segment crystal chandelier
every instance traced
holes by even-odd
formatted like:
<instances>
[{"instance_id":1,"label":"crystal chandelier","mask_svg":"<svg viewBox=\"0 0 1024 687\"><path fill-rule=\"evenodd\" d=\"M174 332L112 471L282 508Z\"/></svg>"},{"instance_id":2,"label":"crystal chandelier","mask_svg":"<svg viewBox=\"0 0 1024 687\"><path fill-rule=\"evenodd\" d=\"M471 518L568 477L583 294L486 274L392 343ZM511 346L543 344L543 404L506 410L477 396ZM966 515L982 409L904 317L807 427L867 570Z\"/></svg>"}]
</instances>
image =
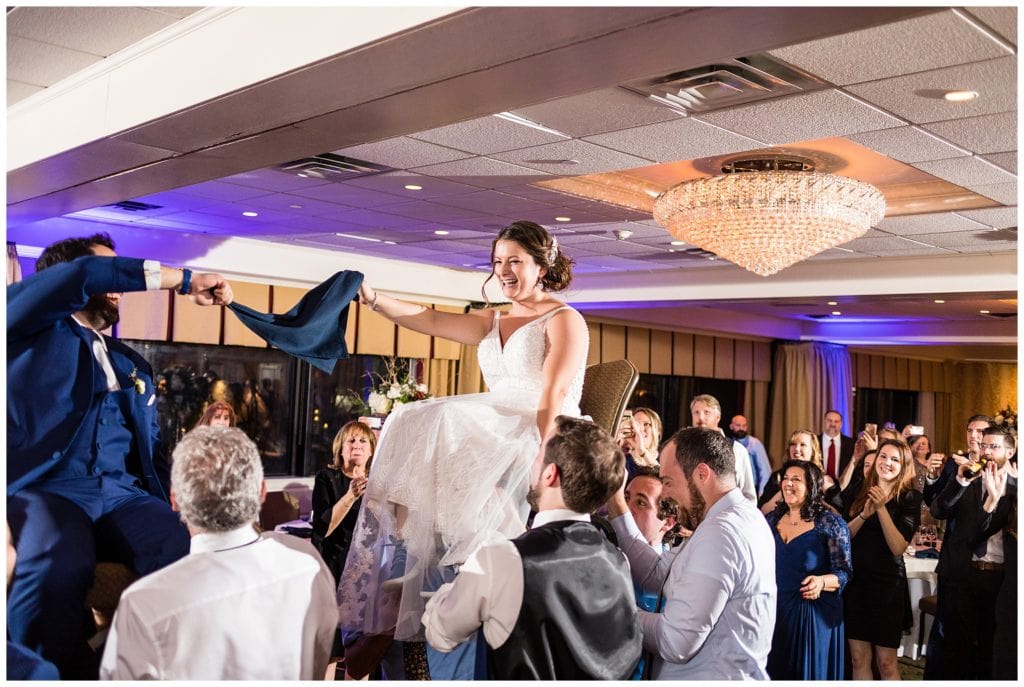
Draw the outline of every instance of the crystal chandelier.
<instances>
[{"instance_id":1,"label":"crystal chandelier","mask_svg":"<svg viewBox=\"0 0 1024 687\"><path fill-rule=\"evenodd\" d=\"M768 276L823 251L861 236L885 215L885 199L875 187L867 183L836 175L815 172L812 160L794 157L773 156L738 160L723 167L724 175L679 183L659 196L654 205L654 218L675 237L711 252L761 276Z\"/></svg>"}]
</instances>

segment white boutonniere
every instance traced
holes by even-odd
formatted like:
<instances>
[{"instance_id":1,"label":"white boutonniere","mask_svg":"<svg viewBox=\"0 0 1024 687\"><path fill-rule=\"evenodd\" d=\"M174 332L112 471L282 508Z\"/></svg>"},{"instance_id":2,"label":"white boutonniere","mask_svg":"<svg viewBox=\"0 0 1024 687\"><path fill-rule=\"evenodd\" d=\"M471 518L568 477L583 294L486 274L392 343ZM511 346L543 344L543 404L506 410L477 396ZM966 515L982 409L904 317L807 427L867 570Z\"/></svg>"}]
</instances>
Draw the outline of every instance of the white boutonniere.
<instances>
[{"instance_id":1,"label":"white boutonniere","mask_svg":"<svg viewBox=\"0 0 1024 687\"><path fill-rule=\"evenodd\" d=\"M136 393L140 395L144 394L146 391L146 385L145 380L138 378L138 369L135 365L129 376L133 383Z\"/></svg>"}]
</instances>

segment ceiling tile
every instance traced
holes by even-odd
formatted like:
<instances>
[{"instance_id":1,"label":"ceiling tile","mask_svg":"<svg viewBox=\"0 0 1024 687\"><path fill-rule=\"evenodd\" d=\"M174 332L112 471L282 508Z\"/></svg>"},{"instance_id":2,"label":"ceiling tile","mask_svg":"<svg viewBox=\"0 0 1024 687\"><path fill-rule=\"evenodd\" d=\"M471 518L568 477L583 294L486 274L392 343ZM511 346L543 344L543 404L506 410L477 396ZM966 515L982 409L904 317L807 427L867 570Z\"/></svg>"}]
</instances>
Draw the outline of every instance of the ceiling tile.
<instances>
[{"instance_id":1,"label":"ceiling tile","mask_svg":"<svg viewBox=\"0 0 1024 687\"><path fill-rule=\"evenodd\" d=\"M334 213L347 209L337 204L305 197L284 193L274 193L247 200L246 203L256 208L263 208L277 210L286 210L296 216L313 215L313 216Z\"/></svg>"},{"instance_id":2,"label":"ceiling tile","mask_svg":"<svg viewBox=\"0 0 1024 687\"><path fill-rule=\"evenodd\" d=\"M833 249L828 249L808 258L808 260L827 260L846 259L863 258L866 254L851 250L843 250L835 248Z\"/></svg>"},{"instance_id":3,"label":"ceiling tile","mask_svg":"<svg viewBox=\"0 0 1024 687\"><path fill-rule=\"evenodd\" d=\"M968 189L1005 205L1016 205L1017 201L1017 183L1007 183L1005 184L983 185L971 185L965 187Z\"/></svg>"},{"instance_id":4,"label":"ceiling tile","mask_svg":"<svg viewBox=\"0 0 1024 687\"><path fill-rule=\"evenodd\" d=\"M923 245L904 249L890 249L869 253L878 257L884 258L889 257L909 257L931 255L949 254L956 251L952 249Z\"/></svg>"},{"instance_id":5,"label":"ceiling tile","mask_svg":"<svg viewBox=\"0 0 1024 687\"><path fill-rule=\"evenodd\" d=\"M960 232L927 236L926 242L939 247L948 248L963 252L1000 252L1008 250L1016 250L1016 242L1011 240L1004 240L1008 233L1004 230L991 230L987 232Z\"/></svg>"},{"instance_id":6,"label":"ceiling tile","mask_svg":"<svg viewBox=\"0 0 1024 687\"><path fill-rule=\"evenodd\" d=\"M136 213L137 215L150 217L163 215L179 211L196 209L215 204L216 200L204 197L191 195L177 191L167 191L163 192L134 198L133 201L159 206L157 209Z\"/></svg>"},{"instance_id":7,"label":"ceiling tile","mask_svg":"<svg viewBox=\"0 0 1024 687\"><path fill-rule=\"evenodd\" d=\"M254 198L269 194L266 190L236 185L215 180L176 189L178 193L223 201L239 201Z\"/></svg>"},{"instance_id":8,"label":"ceiling tile","mask_svg":"<svg viewBox=\"0 0 1024 687\"><path fill-rule=\"evenodd\" d=\"M864 104L836 90L826 90L771 100L702 115L701 119L734 132L774 145L826 138L901 126L903 122Z\"/></svg>"},{"instance_id":9,"label":"ceiling tile","mask_svg":"<svg viewBox=\"0 0 1024 687\"><path fill-rule=\"evenodd\" d=\"M579 197L535 185L527 184L520 184L501 188L503 193L514 195L546 203L555 206L561 206L569 204L576 201L581 200Z\"/></svg>"},{"instance_id":10,"label":"ceiling tile","mask_svg":"<svg viewBox=\"0 0 1024 687\"><path fill-rule=\"evenodd\" d=\"M106 57L178 21L177 17L138 7L17 7L18 11L11 13L8 17L8 38L13 35L99 56Z\"/></svg>"},{"instance_id":11,"label":"ceiling tile","mask_svg":"<svg viewBox=\"0 0 1024 687\"><path fill-rule=\"evenodd\" d=\"M1017 115L1015 111L1003 113L936 122L924 125L924 128L946 139L975 153L996 153L1016 149L1017 141Z\"/></svg>"},{"instance_id":12,"label":"ceiling tile","mask_svg":"<svg viewBox=\"0 0 1024 687\"><path fill-rule=\"evenodd\" d=\"M7 82L7 105L8 107L40 91L44 90L44 86L25 83L8 79Z\"/></svg>"},{"instance_id":13,"label":"ceiling tile","mask_svg":"<svg viewBox=\"0 0 1024 687\"><path fill-rule=\"evenodd\" d=\"M572 176L608 172L648 166L652 164L651 160L631 155L583 141L571 140L494 154L491 157L561 176ZM575 160L578 164L567 165L556 161Z\"/></svg>"},{"instance_id":14,"label":"ceiling tile","mask_svg":"<svg viewBox=\"0 0 1024 687\"><path fill-rule=\"evenodd\" d=\"M461 208L424 201L379 207L380 211L416 219L420 222L442 222L473 218L482 216L486 213L475 210Z\"/></svg>"},{"instance_id":15,"label":"ceiling tile","mask_svg":"<svg viewBox=\"0 0 1024 687\"><path fill-rule=\"evenodd\" d=\"M433 198L475 192L477 188L433 177L428 177L410 172L400 171L369 175L352 179L346 182L349 185L392 194L410 200ZM405 185L418 185L423 188L417 190L405 189Z\"/></svg>"},{"instance_id":16,"label":"ceiling tile","mask_svg":"<svg viewBox=\"0 0 1024 687\"><path fill-rule=\"evenodd\" d=\"M775 50L769 53L838 85L846 85L1004 56L1008 52L953 12L947 11L909 19Z\"/></svg>"},{"instance_id":17,"label":"ceiling tile","mask_svg":"<svg viewBox=\"0 0 1024 687\"><path fill-rule=\"evenodd\" d=\"M976 231L983 228L978 222L955 213L947 212L904 216L884 219L878 224L878 229L899 236L905 236L944 233L958 231Z\"/></svg>"},{"instance_id":18,"label":"ceiling tile","mask_svg":"<svg viewBox=\"0 0 1024 687\"><path fill-rule=\"evenodd\" d=\"M409 217L372 210L355 208L345 209L339 207L338 212L323 215L330 219L345 223L385 229L398 229L422 224L424 220L420 219L413 219Z\"/></svg>"},{"instance_id":19,"label":"ceiling tile","mask_svg":"<svg viewBox=\"0 0 1024 687\"><path fill-rule=\"evenodd\" d=\"M1006 57L850 86L846 89L858 96L914 123L922 123L1013 111L1016 106L1016 57ZM941 93L957 89L976 90L981 96L971 101L957 103L944 100Z\"/></svg>"},{"instance_id":20,"label":"ceiling tile","mask_svg":"<svg viewBox=\"0 0 1024 687\"><path fill-rule=\"evenodd\" d=\"M406 169L471 157L469 153L406 137L399 137L332 151L336 154L384 165L397 169Z\"/></svg>"},{"instance_id":21,"label":"ceiling tile","mask_svg":"<svg viewBox=\"0 0 1024 687\"><path fill-rule=\"evenodd\" d=\"M26 84L38 86L48 86L101 60L102 56L86 53L15 36L7 36L7 77Z\"/></svg>"},{"instance_id":22,"label":"ceiling tile","mask_svg":"<svg viewBox=\"0 0 1024 687\"><path fill-rule=\"evenodd\" d=\"M1017 208L1015 207L1001 207L958 211L957 214L995 228L1017 227Z\"/></svg>"},{"instance_id":23,"label":"ceiling tile","mask_svg":"<svg viewBox=\"0 0 1024 687\"><path fill-rule=\"evenodd\" d=\"M436 201L440 204L477 211L483 214L514 215L527 217L540 212L551 214L552 206L548 204L495 191L482 190L476 192L445 197Z\"/></svg>"},{"instance_id":24,"label":"ceiling tile","mask_svg":"<svg viewBox=\"0 0 1024 687\"><path fill-rule=\"evenodd\" d=\"M540 145L565 140L562 136L512 122L496 116L488 116L412 134L413 138L481 155Z\"/></svg>"},{"instance_id":25,"label":"ceiling tile","mask_svg":"<svg viewBox=\"0 0 1024 687\"><path fill-rule=\"evenodd\" d=\"M263 189L267 191L283 192L323 185L331 182L321 179L305 178L270 168L264 168L222 178L218 181L255 188Z\"/></svg>"},{"instance_id":26,"label":"ceiling tile","mask_svg":"<svg viewBox=\"0 0 1024 687\"><path fill-rule=\"evenodd\" d=\"M916 127L910 126L903 126L895 128L848 135L847 138L893 159L908 163L951 158L966 155L964 151L947 143Z\"/></svg>"},{"instance_id":27,"label":"ceiling tile","mask_svg":"<svg viewBox=\"0 0 1024 687\"><path fill-rule=\"evenodd\" d=\"M965 7L967 12L980 20L1015 45L1017 44L1017 8L1012 6L1005 6L1001 7Z\"/></svg>"},{"instance_id":28,"label":"ceiling tile","mask_svg":"<svg viewBox=\"0 0 1024 687\"><path fill-rule=\"evenodd\" d=\"M982 155L983 158L1015 174L1017 173L1017 151L997 153Z\"/></svg>"},{"instance_id":29,"label":"ceiling tile","mask_svg":"<svg viewBox=\"0 0 1024 687\"><path fill-rule=\"evenodd\" d=\"M1015 175L978 158L974 157L961 157L952 159L918 162L914 166L932 175L961 186L1009 183L1015 182Z\"/></svg>"},{"instance_id":30,"label":"ceiling tile","mask_svg":"<svg viewBox=\"0 0 1024 687\"><path fill-rule=\"evenodd\" d=\"M473 186L492 189L540 181L551 177L545 173L485 157L475 157L445 163L414 168L415 172Z\"/></svg>"},{"instance_id":31,"label":"ceiling tile","mask_svg":"<svg viewBox=\"0 0 1024 687\"><path fill-rule=\"evenodd\" d=\"M539 105L518 109L514 113L553 129L580 138L585 136L676 119L680 116L671 110L620 88L616 87L553 100Z\"/></svg>"},{"instance_id":32,"label":"ceiling tile","mask_svg":"<svg viewBox=\"0 0 1024 687\"><path fill-rule=\"evenodd\" d=\"M297 189L289 192L293 195L354 207L369 208L409 201L408 199L392 194L379 192L345 183L331 183L309 188Z\"/></svg>"},{"instance_id":33,"label":"ceiling tile","mask_svg":"<svg viewBox=\"0 0 1024 687\"><path fill-rule=\"evenodd\" d=\"M670 121L586 137L587 141L616 150L661 162L670 162L695 159L743 151L762 147L762 142L732 133L692 118L677 118Z\"/></svg>"},{"instance_id":34,"label":"ceiling tile","mask_svg":"<svg viewBox=\"0 0 1024 687\"><path fill-rule=\"evenodd\" d=\"M896 236L874 236L865 238L858 238L843 244L842 247L864 253L878 255L882 255L886 252L892 250L908 250L914 248L917 244Z\"/></svg>"}]
</instances>

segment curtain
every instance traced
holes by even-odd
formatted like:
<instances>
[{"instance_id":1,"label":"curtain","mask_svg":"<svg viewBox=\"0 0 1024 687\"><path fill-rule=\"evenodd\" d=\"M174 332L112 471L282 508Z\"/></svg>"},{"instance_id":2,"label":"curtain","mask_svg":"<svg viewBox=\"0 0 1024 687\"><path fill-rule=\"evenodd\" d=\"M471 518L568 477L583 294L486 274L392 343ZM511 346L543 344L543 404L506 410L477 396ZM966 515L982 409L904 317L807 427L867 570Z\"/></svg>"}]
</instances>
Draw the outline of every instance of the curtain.
<instances>
[{"instance_id":1,"label":"curtain","mask_svg":"<svg viewBox=\"0 0 1024 687\"><path fill-rule=\"evenodd\" d=\"M934 395L934 427L930 432L926 426L926 430L931 440L931 447L933 451L945 453L949 455L959 449L966 450L967 446L964 440L967 415L957 424L951 424L945 419L950 417L952 412L953 394L937 391Z\"/></svg>"},{"instance_id":2,"label":"curtain","mask_svg":"<svg viewBox=\"0 0 1024 687\"><path fill-rule=\"evenodd\" d=\"M456 394L456 382L457 360L429 359L427 363L427 384L429 393L433 396L440 397Z\"/></svg>"},{"instance_id":3,"label":"curtain","mask_svg":"<svg viewBox=\"0 0 1024 687\"><path fill-rule=\"evenodd\" d=\"M773 365L770 424L767 445L770 453L778 463L786 454L786 444L790 434L797 429L809 429L818 434L822 417L830 409L834 409L843 415L843 433L851 435L853 382L851 356L846 346L816 342L778 344L776 348Z\"/></svg>"},{"instance_id":4,"label":"curtain","mask_svg":"<svg viewBox=\"0 0 1024 687\"><path fill-rule=\"evenodd\" d=\"M964 430L968 417L977 414L984 414L993 416L1008 406L1018 410L1017 385L1017 365L1012 363L962 362L954 364L954 383L955 392L952 396L950 409L947 416L951 442L950 448L956 449L964 448Z\"/></svg>"},{"instance_id":5,"label":"curtain","mask_svg":"<svg viewBox=\"0 0 1024 687\"><path fill-rule=\"evenodd\" d=\"M747 418L749 434L762 440L769 454L769 458L774 468L783 462L781 454L776 461L776 454L770 450L766 438L769 382L760 381L745 381L744 386L744 395L743 414ZM731 419L723 418L722 425L726 426Z\"/></svg>"},{"instance_id":6,"label":"curtain","mask_svg":"<svg viewBox=\"0 0 1024 687\"><path fill-rule=\"evenodd\" d=\"M456 393L463 394L479 393L486 390L477 356L478 346L462 344L459 362L459 370Z\"/></svg>"},{"instance_id":7,"label":"curtain","mask_svg":"<svg viewBox=\"0 0 1024 687\"><path fill-rule=\"evenodd\" d=\"M7 286L22 280L22 273L17 251L16 243L11 242L7 242Z\"/></svg>"}]
</instances>

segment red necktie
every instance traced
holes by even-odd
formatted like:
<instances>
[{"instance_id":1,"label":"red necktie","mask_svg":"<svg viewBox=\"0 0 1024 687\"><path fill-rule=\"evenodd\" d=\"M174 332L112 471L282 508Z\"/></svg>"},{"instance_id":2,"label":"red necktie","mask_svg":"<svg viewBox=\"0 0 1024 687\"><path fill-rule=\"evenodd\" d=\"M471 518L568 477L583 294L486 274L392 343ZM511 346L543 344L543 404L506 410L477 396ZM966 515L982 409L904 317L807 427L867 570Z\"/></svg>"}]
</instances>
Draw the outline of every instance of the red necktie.
<instances>
[{"instance_id":1,"label":"red necktie","mask_svg":"<svg viewBox=\"0 0 1024 687\"><path fill-rule=\"evenodd\" d=\"M835 468L836 459L835 440L831 439L829 444L828 455L826 470L827 474L832 477L835 478L836 469Z\"/></svg>"}]
</instances>

